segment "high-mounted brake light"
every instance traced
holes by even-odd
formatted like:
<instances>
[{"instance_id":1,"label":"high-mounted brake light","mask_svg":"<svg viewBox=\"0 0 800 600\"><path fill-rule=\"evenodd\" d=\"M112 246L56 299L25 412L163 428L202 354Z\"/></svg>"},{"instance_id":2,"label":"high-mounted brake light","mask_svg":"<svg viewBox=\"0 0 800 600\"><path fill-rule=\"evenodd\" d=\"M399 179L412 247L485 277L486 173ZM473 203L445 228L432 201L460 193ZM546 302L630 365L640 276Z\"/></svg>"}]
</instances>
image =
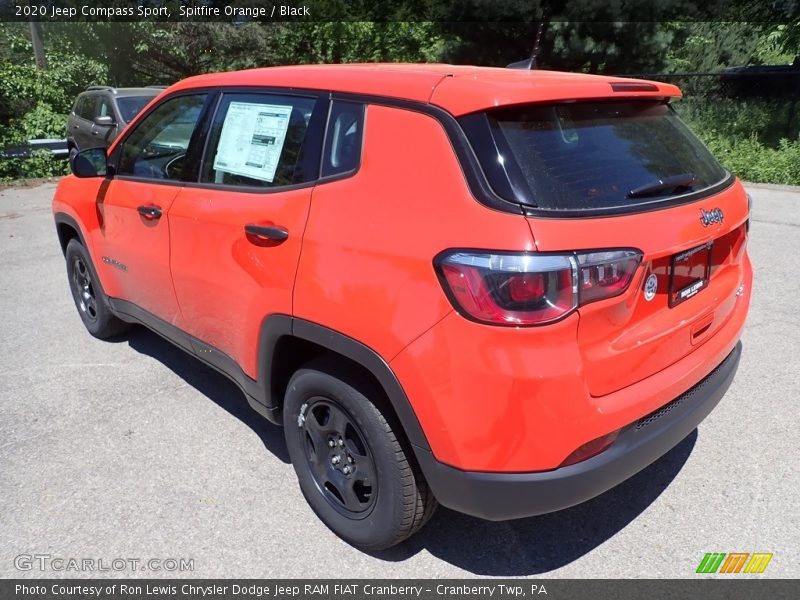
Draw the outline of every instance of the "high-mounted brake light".
<instances>
[{"instance_id":1,"label":"high-mounted brake light","mask_svg":"<svg viewBox=\"0 0 800 600\"><path fill-rule=\"evenodd\" d=\"M611 82L611 87L614 92L650 92L659 90L658 86L654 84L645 82Z\"/></svg>"},{"instance_id":2,"label":"high-mounted brake light","mask_svg":"<svg viewBox=\"0 0 800 600\"><path fill-rule=\"evenodd\" d=\"M627 289L642 257L641 253L635 250L615 250L583 253L553 254L465 251L446 252L437 258L435 265L444 288L455 307L466 317L485 323L516 326L539 325L559 320L583 304L619 295Z\"/></svg>"}]
</instances>

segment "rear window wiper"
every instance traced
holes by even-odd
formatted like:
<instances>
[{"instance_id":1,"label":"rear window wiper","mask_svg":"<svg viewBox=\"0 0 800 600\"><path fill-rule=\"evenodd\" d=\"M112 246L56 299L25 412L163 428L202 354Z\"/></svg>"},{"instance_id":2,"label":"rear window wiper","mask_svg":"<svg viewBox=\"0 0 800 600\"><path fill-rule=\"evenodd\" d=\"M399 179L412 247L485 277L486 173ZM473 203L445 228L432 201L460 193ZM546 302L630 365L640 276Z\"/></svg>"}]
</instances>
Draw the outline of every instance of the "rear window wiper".
<instances>
[{"instance_id":1,"label":"rear window wiper","mask_svg":"<svg viewBox=\"0 0 800 600\"><path fill-rule=\"evenodd\" d=\"M695 174L691 173L684 173L663 178L643 185L633 189L627 194L627 198L636 198L655 195L660 192L669 190L676 191L683 188L690 188L697 180Z\"/></svg>"}]
</instances>

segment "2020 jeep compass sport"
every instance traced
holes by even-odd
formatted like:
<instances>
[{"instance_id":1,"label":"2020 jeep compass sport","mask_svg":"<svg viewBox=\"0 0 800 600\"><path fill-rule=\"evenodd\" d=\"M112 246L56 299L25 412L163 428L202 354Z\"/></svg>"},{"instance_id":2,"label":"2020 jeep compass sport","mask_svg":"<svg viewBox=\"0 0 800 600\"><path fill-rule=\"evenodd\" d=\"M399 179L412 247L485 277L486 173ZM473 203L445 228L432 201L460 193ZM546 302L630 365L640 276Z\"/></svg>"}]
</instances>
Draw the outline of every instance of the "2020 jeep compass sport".
<instances>
[{"instance_id":1,"label":"2020 jeep compass sport","mask_svg":"<svg viewBox=\"0 0 800 600\"><path fill-rule=\"evenodd\" d=\"M318 516L338 535L361 548L386 548L408 537L429 519L437 503L484 519L501 520L556 511L596 496L647 466L688 435L722 398L738 367L741 334L750 301L752 270L746 249L749 207L744 189L682 124L669 102L681 94L673 85L612 77L443 65L353 65L274 68L196 76L171 86L150 103L108 149L86 149L72 160L73 173L59 184L52 206L75 303L88 332L101 339L121 333L130 323L142 323L236 381L255 410L282 426L301 490Z\"/></svg>"}]
</instances>

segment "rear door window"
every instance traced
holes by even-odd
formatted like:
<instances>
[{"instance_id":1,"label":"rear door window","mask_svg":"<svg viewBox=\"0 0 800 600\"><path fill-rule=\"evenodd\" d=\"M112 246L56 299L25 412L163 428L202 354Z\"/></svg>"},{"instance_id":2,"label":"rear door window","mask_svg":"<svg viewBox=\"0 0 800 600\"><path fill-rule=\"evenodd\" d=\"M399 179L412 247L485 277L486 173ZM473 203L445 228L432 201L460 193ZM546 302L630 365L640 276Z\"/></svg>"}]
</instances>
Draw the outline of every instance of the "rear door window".
<instances>
[{"instance_id":1,"label":"rear door window","mask_svg":"<svg viewBox=\"0 0 800 600\"><path fill-rule=\"evenodd\" d=\"M86 120L92 120L94 117L94 113L96 101L96 97L91 95L84 95L78 98L75 108L76 115Z\"/></svg>"},{"instance_id":2,"label":"rear door window","mask_svg":"<svg viewBox=\"0 0 800 600\"><path fill-rule=\"evenodd\" d=\"M317 103L316 98L253 93L226 93L222 97L212 125L201 173L201 182L234 186L268 188L304 183L316 179L319 166L317 149L317 159L311 166L304 159L305 144L313 112Z\"/></svg>"},{"instance_id":3,"label":"rear door window","mask_svg":"<svg viewBox=\"0 0 800 600\"><path fill-rule=\"evenodd\" d=\"M523 106L489 111L486 116L501 162L510 161L506 171L511 178L516 177L529 194L530 202L539 209L572 210L628 208L706 189L725 180L728 174L704 146L680 120L670 106L660 102L643 101L607 102ZM487 162L487 152L479 152Z\"/></svg>"}]
</instances>

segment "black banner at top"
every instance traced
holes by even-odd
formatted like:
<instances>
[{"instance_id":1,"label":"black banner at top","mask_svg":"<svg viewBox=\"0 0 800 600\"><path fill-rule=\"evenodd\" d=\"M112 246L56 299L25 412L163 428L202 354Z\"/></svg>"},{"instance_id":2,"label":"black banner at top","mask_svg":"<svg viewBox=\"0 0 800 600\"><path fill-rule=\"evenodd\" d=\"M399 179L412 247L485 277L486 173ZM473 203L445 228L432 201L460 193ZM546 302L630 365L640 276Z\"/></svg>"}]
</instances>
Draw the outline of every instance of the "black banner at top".
<instances>
[{"instance_id":1,"label":"black banner at top","mask_svg":"<svg viewBox=\"0 0 800 600\"><path fill-rule=\"evenodd\" d=\"M547 19L551 21L640 22L670 21L800 22L800 0L630 0L623 2L610 2L606 0L276 0L0 0L0 21L76 22L141 21L176 23L194 21L239 23L277 21L287 22L306 21L373 21L506 22L525 23Z\"/></svg>"}]
</instances>

